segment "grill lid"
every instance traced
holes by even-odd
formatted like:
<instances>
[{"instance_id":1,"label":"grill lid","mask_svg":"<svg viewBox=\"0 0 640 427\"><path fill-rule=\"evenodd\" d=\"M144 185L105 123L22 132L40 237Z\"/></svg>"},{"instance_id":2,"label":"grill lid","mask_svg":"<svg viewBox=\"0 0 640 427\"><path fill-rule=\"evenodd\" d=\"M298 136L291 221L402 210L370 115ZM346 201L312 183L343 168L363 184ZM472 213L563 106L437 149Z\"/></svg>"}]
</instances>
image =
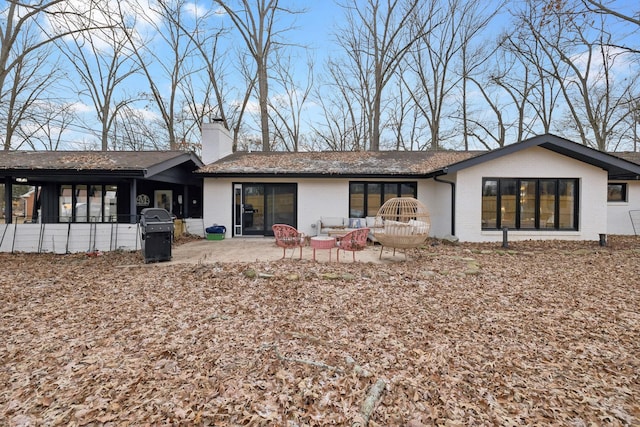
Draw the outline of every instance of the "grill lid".
<instances>
[{"instance_id":1,"label":"grill lid","mask_svg":"<svg viewBox=\"0 0 640 427\"><path fill-rule=\"evenodd\" d=\"M141 211L140 225L143 229L143 232L149 233L160 232L173 232L173 219L171 215L167 210L160 208L146 208Z\"/></svg>"},{"instance_id":2,"label":"grill lid","mask_svg":"<svg viewBox=\"0 0 640 427\"><path fill-rule=\"evenodd\" d=\"M146 208L141 211L142 220L143 218L147 222L167 222L172 221L171 215L166 209L158 208Z\"/></svg>"}]
</instances>

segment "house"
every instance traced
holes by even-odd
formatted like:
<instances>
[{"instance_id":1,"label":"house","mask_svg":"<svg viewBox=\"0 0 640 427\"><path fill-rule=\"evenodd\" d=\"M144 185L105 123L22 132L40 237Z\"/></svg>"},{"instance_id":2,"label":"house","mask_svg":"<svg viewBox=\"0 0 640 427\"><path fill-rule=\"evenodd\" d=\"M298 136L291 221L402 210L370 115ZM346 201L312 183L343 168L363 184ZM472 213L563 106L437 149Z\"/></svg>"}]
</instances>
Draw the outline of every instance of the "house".
<instances>
[{"instance_id":1,"label":"house","mask_svg":"<svg viewBox=\"0 0 640 427\"><path fill-rule=\"evenodd\" d=\"M36 192L35 188L31 188L29 191L19 196L21 202L21 210L23 222L33 222L33 212L37 209L34 209L36 198ZM14 215L21 212L16 212L16 210L14 207Z\"/></svg>"},{"instance_id":2,"label":"house","mask_svg":"<svg viewBox=\"0 0 640 427\"><path fill-rule=\"evenodd\" d=\"M0 225L0 251L49 252L61 253L115 249L134 250L141 246L138 222L141 210L148 207L163 207L177 218L202 217L202 179L192 173L204 164L194 154L181 151L109 151L105 152L83 151L48 151L44 152L6 151L0 154L0 176L4 176L5 192L5 224ZM32 185L35 197L25 215L32 223L12 224L12 184Z\"/></svg>"},{"instance_id":3,"label":"house","mask_svg":"<svg viewBox=\"0 0 640 427\"><path fill-rule=\"evenodd\" d=\"M193 153L178 151L109 151L105 152L85 151L7 151L0 154L0 176L4 176L6 201L11 200L11 184L19 183L34 186L38 195L28 215L33 217L35 221L45 223L85 223L89 222L106 223L136 223L140 211L146 207L163 207L179 218L201 215L201 180L192 173L203 164ZM10 223L12 214L8 213L7 218ZM10 203L5 202L5 206L10 207Z\"/></svg>"},{"instance_id":4,"label":"house","mask_svg":"<svg viewBox=\"0 0 640 427\"><path fill-rule=\"evenodd\" d=\"M11 224L12 212L7 212L5 225L0 226L0 251L72 252L91 250L138 249L140 244L139 215L144 207L164 207L179 219L197 221L197 226L187 232L204 235L204 228L216 224L225 226L227 237L272 235L271 224L287 223L310 235L319 234L318 220L322 217L363 218L374 216L385 201L392 197L407 196L418 198L430 210L431 236L439 238L452 235L466 242L500 241L506 229L510 240L537 239L598 240L602 234L633 234L640 229L640 213L634 228L631 212L640 212L640 153L607 154L553 135L542 135L492 151L350 152L232 152L232 138L220 121L202 125L202 159L183 151L119 152L61 151L57 152L3 152L0 156L0 176L5 177L5 205L11 210L11 183L32 185L36 196L30 214L32 224Z\"/></svg>"},{"instance_id":5,"label":"house","mask_svg":"<svg viewBox=\"0 0 640 427\"><path fill-rule=\"evenodd\" d=\"M430 209L432 237L454 235L464 242L500 241L506 229L511 240L537 239L598 240L601 234L634 234L629 212L640 208L640 159L635 152L618 156L607 154L550 134L538 136L493 151L471 152L437 151L409 152L231 152L231 138L220 122L203 125L202 136L202 160L205 165L195 173L203 178L203 216L205 225L226 225L228 237L271 235L271 224L287 223L310 235L316 235L320 216L354 218L373 217L387 198L402 196L415 197Z\"/></svg>"}]
</instances>

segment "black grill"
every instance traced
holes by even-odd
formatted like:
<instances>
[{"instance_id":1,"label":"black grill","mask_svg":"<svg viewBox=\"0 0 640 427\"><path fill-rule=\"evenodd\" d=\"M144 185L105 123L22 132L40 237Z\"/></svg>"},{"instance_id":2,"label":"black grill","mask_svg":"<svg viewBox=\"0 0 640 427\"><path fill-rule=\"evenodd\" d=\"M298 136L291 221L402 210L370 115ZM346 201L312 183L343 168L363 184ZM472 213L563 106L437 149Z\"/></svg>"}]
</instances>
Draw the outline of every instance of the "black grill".
<instances>
[{"instance_id":1,"label":"black grill","mask_svg":"<svg viewBox=\"0 0 640 427\"><path fill-rule=\"evenodd\" d=\"M171 260L171 246L173 237L174 227L173 219L171 215L167 210L159 208L146 208L141 211L140 225L142 232L142 249L145 263Z\"/></svg>"}]
</instances>

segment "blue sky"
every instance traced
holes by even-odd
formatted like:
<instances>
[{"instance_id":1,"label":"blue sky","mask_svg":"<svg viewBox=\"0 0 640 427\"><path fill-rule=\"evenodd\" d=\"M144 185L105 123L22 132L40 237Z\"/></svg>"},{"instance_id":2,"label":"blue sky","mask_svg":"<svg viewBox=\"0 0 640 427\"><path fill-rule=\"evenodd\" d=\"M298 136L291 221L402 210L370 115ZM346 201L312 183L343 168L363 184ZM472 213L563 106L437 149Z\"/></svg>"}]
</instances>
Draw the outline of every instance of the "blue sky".
<instances>
[{"instance_id":1,"label":"blue sky","mask_svg":"<svg viewBox=\"0 0 640 427\"><path fill-rule=\"evenodd\" d=\"M313 51L316 60L314 70L318 73L322 73L326 57L329 53L339 55L344 53L336 49L334 38L337 25L343 21L345 12L341 7L337 5L335 0L280 0L284 4L289 4L301 8L306 8L307 12L296 16L296 29L286 33L285 37L299 44L308 46ZM491 28L482 35L482 41L493 40L507 25L506 17L494 19ZM638 9L637 0L620 0L613 3L617 9L625 11ZM297 52L300 59L297 70L301 79L306 78L306 60L304 52ZM194 5L201 8L212 7L212 0L195 0ZM134 90L146 90L144 79L137 78L131 80L135 82ZM307 105L309 114L313 114L313 105L310 101ZM92 106L87 106L88 116L95 114ZM276 87L272 86L271 96L277 96ZM88 136L80 134L79 141L87 140ZM487 4L496 4L498 0L487 0ZM511 1L508 6L521 4L521 2ZM236 39L230 44L243 44L240 40ZM362 4L366 4L366 0L355 0ZM221 18L225 19L226 25L230 25L229 19ZM229 61L233 63L234 59L230 54ZM319 82L318 76L316 76L315 85ZM241 92L244 88L240 87L237 89ZM640 45L636 39L636 46ZM85 105L88 100L84 98ZM619 27L613 30L619 31ZM344 2L349 0L338 0ZM73 138L66 138L70 141ZM505 7L504 12L508 12Z\"/></svg>"}]
</instances>

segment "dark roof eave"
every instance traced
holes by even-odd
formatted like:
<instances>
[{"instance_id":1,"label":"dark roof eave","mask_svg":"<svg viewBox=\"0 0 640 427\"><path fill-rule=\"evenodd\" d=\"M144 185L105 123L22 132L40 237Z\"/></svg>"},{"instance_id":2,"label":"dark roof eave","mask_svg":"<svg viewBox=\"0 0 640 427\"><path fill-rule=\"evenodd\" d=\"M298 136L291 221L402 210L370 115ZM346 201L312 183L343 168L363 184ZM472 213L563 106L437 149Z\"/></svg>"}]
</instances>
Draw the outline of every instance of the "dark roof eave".
<instances>
[{"instance_id":1,"label":"dark roof eave","mask_svg":"<svg viewBox=\"0 0 640 427\"><path fill-rule=\"evenodd\" d=\"M388 173L311 173L289 172L272 173L246 172L198 172L196 173L204 178L324 178L328 179L335 178L348 178L352 179L359 178L374 178L378 179L393 178L401 179L405 178L418 179L425 178L425 173L400 173L396 174Z\"/></svg>"},{"instance_id":2,"label":"dark roof eave","mask_svg":"<svg viewBox=\"0 0 640 427\"><path fill-rule=\"evenodd\" d=\"M601 168L608 171L612 179L616 176L633 176L640 175L640 165L633 163L609 153L602 152L586 146L579 144L551 134L536 136L522 142L511 144L506 146L447 166L429 174L431 176L435 176L455 172L473 166L531 147L538 146L549 150Z\"/></svg>"},{"instance_id":3,"label":"dark roof eave","mask_svg":"<svg viewBox=\"0 0 640 427\"><path fill-rule=\"evenodd\" d=\"M90 170L78 169L6 169L0 173L2 176L13 176L17 177L28 176L67 176L71 175L76 176L80 175L103 176L112 176L136 178L137 177L144 177L146 174L146 169L128 170L102 170L94 169Z\"/></svg>"},{"instance_id":4,"label":"dark roof eave","mask_svg":"<svg viewBox=\"0 0 640 427\"><path fill-rule=\"evenodd\" d=\"M181 155L156 164L151 166L146 169L146 176L150 177L157 174L190 161L194 163L196 169L204 166L201 160L194 154L190 152L186 152Z\"/></svg>"}]
</instances>

